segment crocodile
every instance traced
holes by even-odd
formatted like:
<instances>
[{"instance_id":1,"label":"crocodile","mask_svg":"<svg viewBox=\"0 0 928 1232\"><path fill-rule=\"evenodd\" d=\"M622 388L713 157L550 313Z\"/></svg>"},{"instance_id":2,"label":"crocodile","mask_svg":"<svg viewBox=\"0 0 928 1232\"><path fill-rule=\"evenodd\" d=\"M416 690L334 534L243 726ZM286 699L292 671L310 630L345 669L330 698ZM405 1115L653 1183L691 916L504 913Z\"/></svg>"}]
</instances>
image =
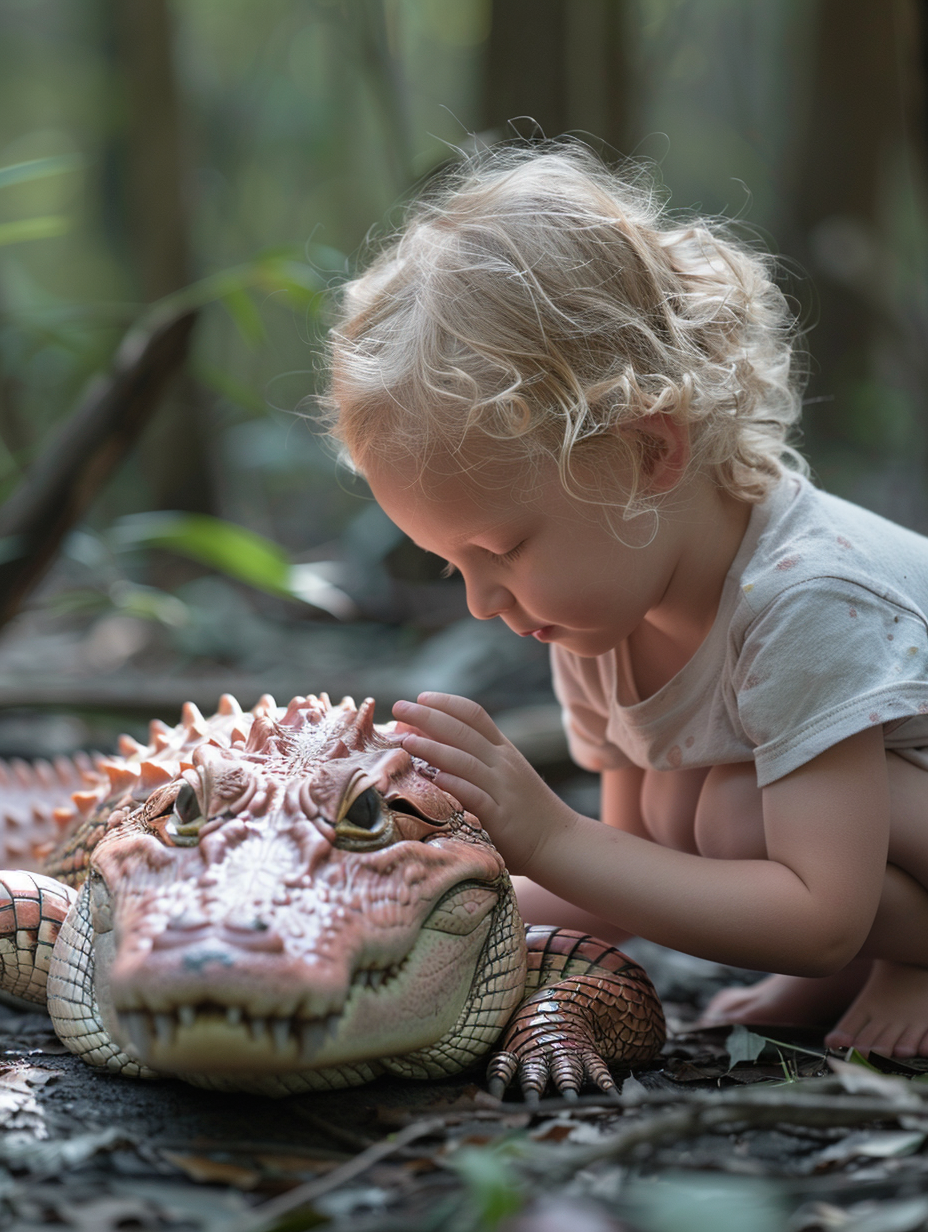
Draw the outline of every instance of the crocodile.
<instances>
[{"instance_id":1,"label":"crocodile","mask_svg":"<svg viewBox=\"0 0 928 1232\"><path fill-rule=\"evenodd\" d=\"M325 694L294 697L285 708L267 694L248 712L227 694L209 719L188 702L176 728L153 720L146 745L124 735L115 756L0 765L1 858L20 867L0 874L0 994L8 1003L46 1006L62 1044L90 1065L137 1078L176 1077L203 1088L278 1096L365 1083L384 1073L424 1080L458 1073L489 1054L488 1087L499 1097L517 1077L527 1098L535 1102L549 1083L570 1098L588 1081L614 1093L609 1065L650 1060L666 1037L660 1002L643 968L618 950L579 932L523 925L504 862L477 819L434 783L435 771L404 750L389 725L374 724L374 700L332 702Z\"/></svg>"}]
</instances>

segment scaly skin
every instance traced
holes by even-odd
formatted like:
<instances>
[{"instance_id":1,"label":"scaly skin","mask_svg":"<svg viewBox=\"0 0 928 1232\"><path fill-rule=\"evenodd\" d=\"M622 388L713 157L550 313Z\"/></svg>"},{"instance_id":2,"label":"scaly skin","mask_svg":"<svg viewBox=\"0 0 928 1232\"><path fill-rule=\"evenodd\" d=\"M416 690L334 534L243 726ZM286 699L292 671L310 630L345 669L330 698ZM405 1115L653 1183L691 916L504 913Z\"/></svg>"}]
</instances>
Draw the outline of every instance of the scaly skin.
<instances>
[{"instance_id":1,"label":"scaly skin","mask_svg":"<svg viewBox=\"0 0 928 1232\"><path fill-rule=\"evenodd\" d=\"M123 737L118 759L0 768L0 837L23 864L41 859L43 872L0 872L0 992L18 1002L47 1003L56 1031L67 1047L91 1064L136 1077L175 1075L199 1086L277 1095L363 1083L386 1071L418 1079L454 1074L487 1053L509 1025L490 1070L491 1088L500 1092L517 1074L531 1099L551 1080L567 1094L589 1079L608 1090L614 1086L605 1062L645 1060L659 1052L665 1034L660 1004L644 972L617 950L563 929L523 929L504 863L477 820L431 782L430 771L373 724L373 702L331 704L325 695L295 698L283 709L267 696L246 714L228 695L208 721L189 703L177 729L153 722L148 747Z\"/></svg>"}]
</instances>

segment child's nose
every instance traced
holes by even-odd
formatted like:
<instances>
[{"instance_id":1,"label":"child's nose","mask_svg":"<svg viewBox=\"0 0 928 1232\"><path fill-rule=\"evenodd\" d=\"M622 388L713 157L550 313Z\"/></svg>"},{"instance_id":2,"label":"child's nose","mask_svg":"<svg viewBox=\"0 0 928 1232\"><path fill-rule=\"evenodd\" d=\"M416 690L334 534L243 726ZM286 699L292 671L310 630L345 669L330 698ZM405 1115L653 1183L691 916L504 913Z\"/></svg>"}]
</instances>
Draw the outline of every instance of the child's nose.
<instances>
[{"instance_id":1,"label":"child's nose","mask_svg":"<svg viewBox=\"0 0 928 1232\"><path fill-rule=\"evenodd\" d=\"M466 586L468 607L472 615L478 619L491 619L509 609L513 604L513 595L504 587L491 581L482 581L478 579L467 579Z\"/></svg>"}]
</instances>

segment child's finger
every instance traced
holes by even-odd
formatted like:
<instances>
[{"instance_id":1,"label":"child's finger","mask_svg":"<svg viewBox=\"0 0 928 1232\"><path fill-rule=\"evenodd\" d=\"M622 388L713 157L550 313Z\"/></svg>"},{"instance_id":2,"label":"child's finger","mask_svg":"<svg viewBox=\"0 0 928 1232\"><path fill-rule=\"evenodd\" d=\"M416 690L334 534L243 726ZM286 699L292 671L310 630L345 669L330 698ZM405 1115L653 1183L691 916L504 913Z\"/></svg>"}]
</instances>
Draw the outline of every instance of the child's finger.
<instances>
[{"instance_id":1,"label":"child's finger","mask_svg":"<svg viewBox=\"0 0 928 1232\"><path fill-rule=\"evenodd\" d=\"M466 811L472 813L483 825L483 819L491 814L493 807L493 801L487 794L466 780L444 771L439 771L434 781L437 786L451 795L459 802Z\"/></svg>"},{"instance_id":2,"label":"child's finger","mask_svg":"<svg viewBox=\"0 0 928 1232\"><path fill-rule=\"evenodd\" d=\"M419 732L439 742L459 748L485 760L493 742L465 722L444 711L417 703L403 701L396 703L393 711L398 720Z\"/></svg>"},{"instance_id":3,"label":"child's finger","mask_svg":"<svg viewBox=\"0 0 928 1232\"><path fill-rule=\"evenodd\" d=\"M480 734L491 743L498 744L503 740L501 733L484 708L471 699L461 696L427 691L419 694L417 700L422 705L449 715Z\"/></svg>"},{"instance_id":4,"label":"child's finger","mask_svg":"<svg viewBox=\"0 0 928 1232\"><path fill-rule=\"evenodd\" d=\"M486 764L468 752L423 736L411 735L404 739L403 748L408 752L420 758L441 771L455 775L485 790L489 772Z\"/></svg>"}]
</instances>

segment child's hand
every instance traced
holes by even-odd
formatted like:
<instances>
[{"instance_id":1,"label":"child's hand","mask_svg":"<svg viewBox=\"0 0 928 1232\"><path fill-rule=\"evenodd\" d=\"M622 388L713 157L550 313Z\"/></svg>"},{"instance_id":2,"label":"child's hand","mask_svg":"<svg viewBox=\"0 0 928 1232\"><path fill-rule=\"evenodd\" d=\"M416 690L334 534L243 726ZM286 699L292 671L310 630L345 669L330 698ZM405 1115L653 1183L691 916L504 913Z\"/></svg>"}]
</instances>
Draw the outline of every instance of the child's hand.
<instances>
[{"instance_id":1,"label":"child's hand","mask_svg":"<svg viewBox=\"0 0 928 1232\"><path fill-rule=\"evenodd\" d=\"M440 693L421 693L416 703L400 701L392 707L404 749L440 770L434 781L477 817L490 834L512 873L527 872L537 847L552 827L572 824L577 815L552 792L510 741L502 734L481 706L466 698Z\"/></svg>"}]
</instances>

